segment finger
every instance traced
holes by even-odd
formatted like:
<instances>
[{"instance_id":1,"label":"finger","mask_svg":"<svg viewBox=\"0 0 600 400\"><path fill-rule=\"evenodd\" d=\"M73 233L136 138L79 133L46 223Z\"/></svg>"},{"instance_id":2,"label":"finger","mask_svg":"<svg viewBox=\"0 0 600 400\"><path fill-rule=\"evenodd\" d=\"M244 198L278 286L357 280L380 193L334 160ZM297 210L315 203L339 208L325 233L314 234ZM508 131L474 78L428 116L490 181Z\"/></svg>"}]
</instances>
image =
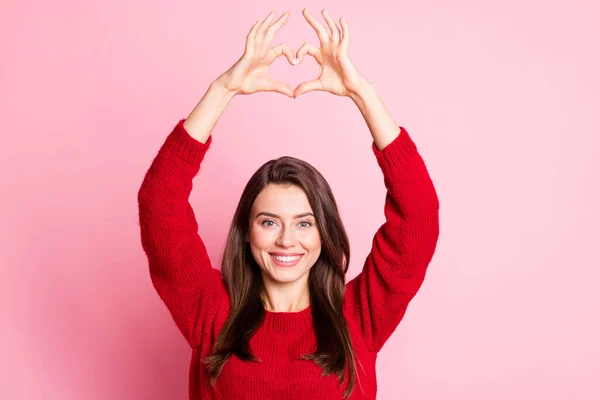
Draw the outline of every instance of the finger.
<instances>
[{"instance_id":1,"label":"finger","mask_svg":"<svg viewBox=\"0 0 600 400\"><path fill-rule=\"evenodd\" d=\"M257 32L260 25L261 20L257 20L254 25L253 25L246 38L247 38L247 43L255 39L255 36Z\"/></svg>"},{"instance_id":2,"label":"finger","mask_svg":"<svg viewBox=\"0 0 600 400\"><path fill-rule=\"evenodd\" d=\"M268 78L269 79L269 83L267 88L266 91L272 91L280 93L293 98L294 96L294 90L288 84Z\"/></svg>"},{"instance_id":3,"label":"finger","mask_svg":"<svg viewBox=\"0 0 600 400\"><path fill-rule=\"evenodd\" d=\"M342 30L342 39L341 44L342 48L347 49L349 45L350 35L350 33L344 17L340 17L340 23Z\"/></svg>"},{"instance_id":4,"label":"finger","mask_svg":"<svg viewBox=\"0 0 600 400\"><path fill-rule=\"evenodd\" d=\"M340 39L340 33L339 29L331 17L326 9L323 9L322 14L330 30L331 34L331 40L335 43L339 43Z\"/></svg>"},{"instance_id":5,"label":"finger","mask_svg":"<svg viewBox=\"0 0 600 400\"><path fill-rule=\"evenodd\" d=\"M276 58L282 56L280 55L285 55L290 63L290 64L295 65L297 64L295 62L294 64L295 57L294 53L288 45L284 43L281 43L272 49L272 50L275 54Z\"/></svg>"},{"instance_id":6,"label":"finger","mask_svg":"<svg viewBox=\"0 0 600 400\"><path fill-rule=\"evenodd\" d=\"M279 19L268 28L265 35L265 39L264 39L266 43L270 43L275 35L287 21L289 18L289 12L286 11Z\"/></svg>"},{"instance_id":7,"label":"finger","mask_svg":"<svg viewBox=\"0 0 600 400\"><path fill-rule=\"evenodd\" d=\"M322 43L326 43L329 42L329 36L325 28L310 14L306 8L303 9L303 14L306 19L316 32L319 39Z\"/></svg>"},{"instance_id":8,"label":"finger","mask_svg":"<svg viewBox=\"0 0 600 400\"><path fill-rule=\"evenodd\" d=\"M312 91L323 91L325 90L322 85L320 81L317 79L309 81L308 81L301 84L295 89L293 93L293 97L295 98L305 93Z\"/></svg>"},{"instance_id":9,"label":"finger","mask_svg":"<svg viewBox=\"0 0 600 400\"><path fill-rule=\"evenodd\" d=\"M275 14L272 10L261 24L256 35L256 40L260 42L263 40L266 30L269 27L272 20Z\"/></svg>"},{"instance_id":10,"label":"finger","mask_svg":"<svg viewBox=\"0 0 600 400\"><path fill-rule=\"evenodd\" d=\"M316 59L316 60L320 65L321 63L321 59L320 52L318 48L308 43L304 43L297 52L296 55L297 60L298 58L298 63L302 62L306 54L308 54Z\"/></svg>"}]
</instances>

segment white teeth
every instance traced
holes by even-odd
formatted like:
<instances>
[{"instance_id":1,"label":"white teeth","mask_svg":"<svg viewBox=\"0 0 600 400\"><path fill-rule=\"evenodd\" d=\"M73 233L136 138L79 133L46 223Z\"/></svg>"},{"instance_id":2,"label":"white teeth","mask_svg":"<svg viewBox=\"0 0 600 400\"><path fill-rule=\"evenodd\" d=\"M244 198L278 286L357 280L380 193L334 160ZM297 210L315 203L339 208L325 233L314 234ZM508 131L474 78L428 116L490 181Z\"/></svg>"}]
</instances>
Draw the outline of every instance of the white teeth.
<instances>
[{"instance_id":1,"label":"white teeth","mask_svg":"<svg viewBox=\"0 0 600 400\"><path fill-rule=\"evenodd\" d=\"M272 256L276 259L283 262L290 262L295 260L299 258L301 257L299 256L291 256L287 257L277 256Z\"/></svg>"}]
</instances>

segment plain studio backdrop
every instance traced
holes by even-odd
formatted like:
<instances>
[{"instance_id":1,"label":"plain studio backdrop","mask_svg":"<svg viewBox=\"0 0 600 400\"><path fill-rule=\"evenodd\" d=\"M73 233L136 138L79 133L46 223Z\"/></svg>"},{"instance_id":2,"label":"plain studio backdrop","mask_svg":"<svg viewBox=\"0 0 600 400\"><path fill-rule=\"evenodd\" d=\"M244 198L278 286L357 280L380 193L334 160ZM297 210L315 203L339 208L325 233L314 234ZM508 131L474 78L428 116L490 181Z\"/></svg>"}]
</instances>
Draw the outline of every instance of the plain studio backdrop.
<instances>
[{"instance_id":1,"label":"plain studio backdrop","mask_svg":"<svg viewBox=\"0 0 600 400\"><path fill-rule=\"evenodd\" d=\"M1 175L0 284L1 377L0 399L186 399L190 350L152 286L138 225L137 193L145 173L170 130L193 109L211 82L243 55L246 34L256 19L290 10L290 19L273 40L273 46L284 41L295 51L306 41L318 46L317 35L300 14L304 6L324 25L320 11L326 7L335 20L344 15L351 31L350 57L379 93L398 124L407 128L425 161L440 198L440 239L424 284L377 360L379 399L600 399L599 256L599 102L598 3L594 1L389 1L221 2L164 0L85 2L3 1L1 13L0 152ZM213 132L213 144L195 181L191 200L214 267L219 267L225 239L241 191L252 173L267 160L284 155L299 157L315 165L331 184L351 241L351 278L360 272L375 232L383 222L384 182L370 147L373 140L358 109L350 99L313 91L294 100L271 92L234 98ZM272 64L272 75L295 86L316 76L319 67L310 56L294 68L283 57Z\"/></svg>"}]
</instances>

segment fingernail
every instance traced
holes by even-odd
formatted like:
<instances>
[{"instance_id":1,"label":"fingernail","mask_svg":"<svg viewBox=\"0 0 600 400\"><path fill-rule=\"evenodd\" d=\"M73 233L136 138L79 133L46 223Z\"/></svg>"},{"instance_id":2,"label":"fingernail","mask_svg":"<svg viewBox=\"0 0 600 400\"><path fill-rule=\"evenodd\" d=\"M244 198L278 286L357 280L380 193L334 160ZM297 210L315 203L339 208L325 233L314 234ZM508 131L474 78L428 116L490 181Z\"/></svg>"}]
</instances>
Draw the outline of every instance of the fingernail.
<instances>
[{"instance_id":1,"label":"fingernail","mask_svg":"<svg viewBox=\"0 0 600 400\"><path fill-rule=\"evenodd\" d=\"M298 64L298 59L296 58L293 59L293 64L296 65Z\"/></svg>"}]
</instances>

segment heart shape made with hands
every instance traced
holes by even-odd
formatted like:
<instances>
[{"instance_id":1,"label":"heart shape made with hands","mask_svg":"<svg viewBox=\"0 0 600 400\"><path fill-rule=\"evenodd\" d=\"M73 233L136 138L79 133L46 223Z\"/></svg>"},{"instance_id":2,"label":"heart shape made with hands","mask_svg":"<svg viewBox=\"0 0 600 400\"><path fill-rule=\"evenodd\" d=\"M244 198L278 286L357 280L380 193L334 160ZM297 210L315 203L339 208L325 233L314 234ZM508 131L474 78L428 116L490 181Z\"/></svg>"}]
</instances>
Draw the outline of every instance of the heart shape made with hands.
<instances>
[{"instance_id":1,"label":"heart shape made with hands","mask_svg":"<svg viewBox=\"0 0 600 400\"><path fill-rule=\"evenodd\" d=\"M341 96L351 96L357 93L361 86L367 83L366 79L361 75L348 56L350 33L344 17L340 17L340 27L336 24L324 8L322 14L329 28L329 32L304 8L303 15L316 32L320 42L319 48L306 42L294 53L285 42L271 48L271 42L274 36L288 20L290 13L286 11L275 23L271 22L276 13L272 12L262 21L258 19L246 37L246 46L244 54L222 77L227 89L238 94L249 94L261 91L274 91L295 98L305 93L313 91L324 91ZM301 83L294 89L288 84L271 78L268 73L268 68L278 57L285 56L291 65L300 65L307 54L312 56L320 66L320 73L318 78Z\"/></svg>"}]
</instances>

